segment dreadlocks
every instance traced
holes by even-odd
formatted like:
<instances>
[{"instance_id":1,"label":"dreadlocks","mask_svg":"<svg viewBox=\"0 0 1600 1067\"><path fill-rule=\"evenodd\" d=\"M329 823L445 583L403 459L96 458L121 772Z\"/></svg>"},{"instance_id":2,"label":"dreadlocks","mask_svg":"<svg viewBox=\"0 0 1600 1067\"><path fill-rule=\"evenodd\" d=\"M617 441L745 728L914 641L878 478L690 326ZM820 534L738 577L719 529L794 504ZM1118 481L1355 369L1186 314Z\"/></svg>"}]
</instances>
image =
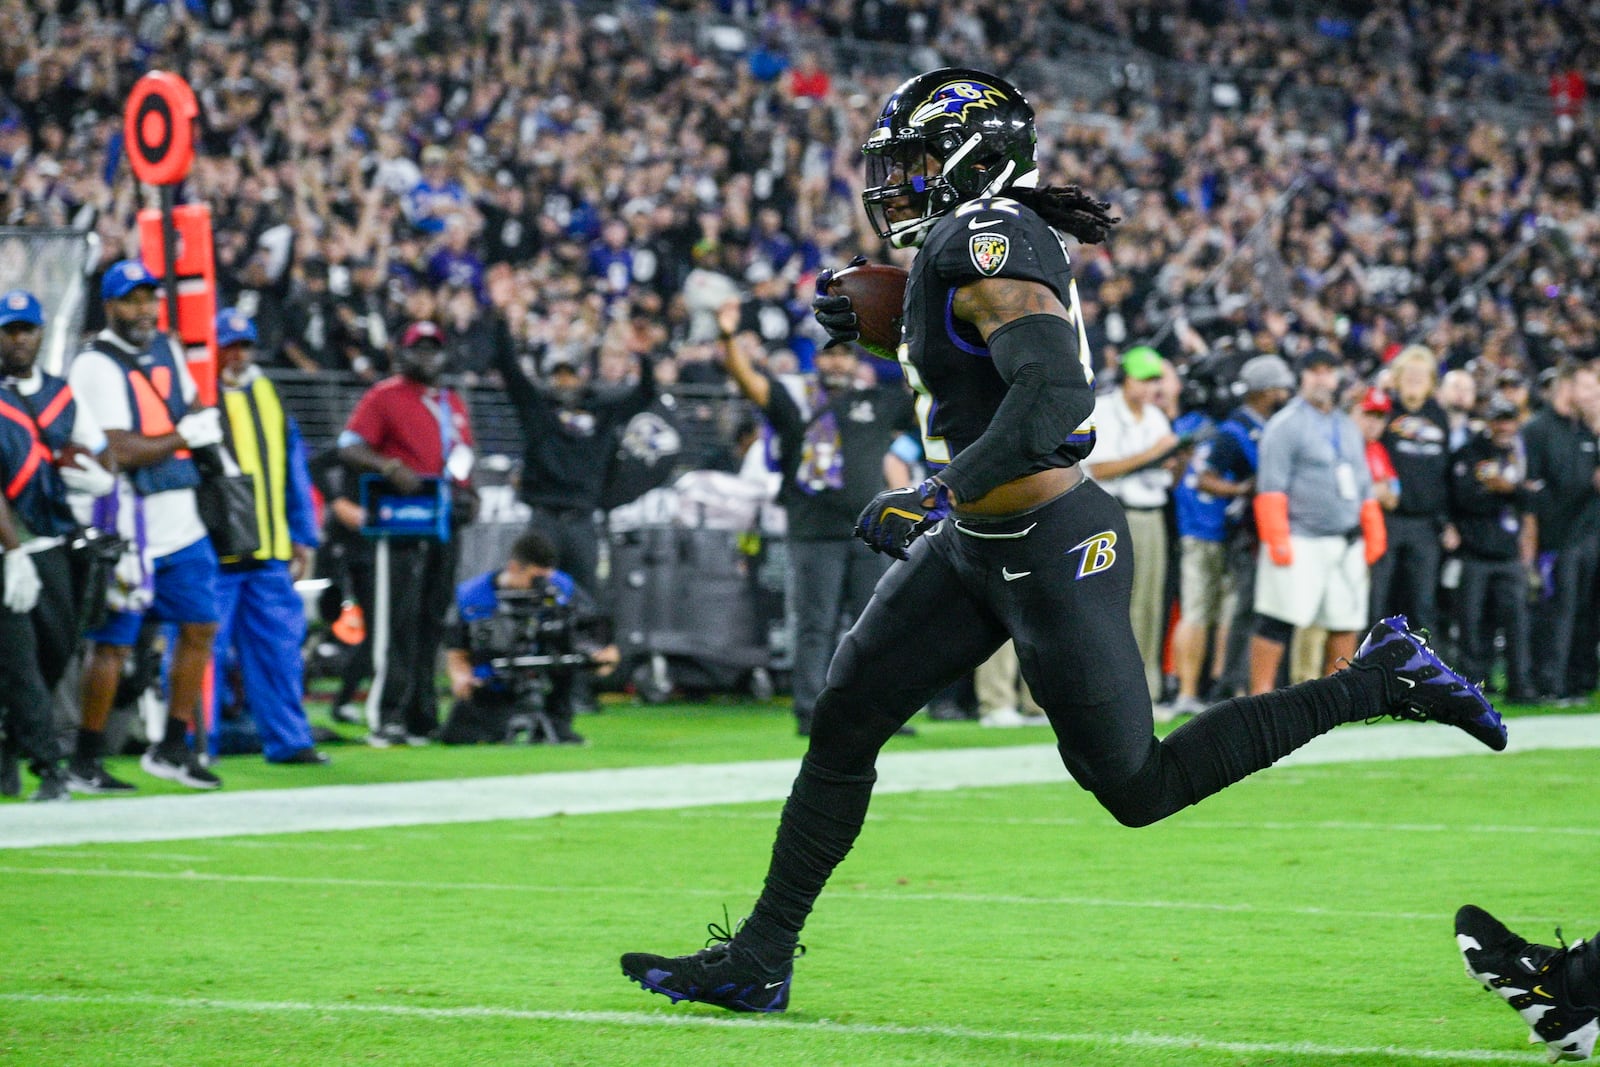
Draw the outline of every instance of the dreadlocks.
<instances>
[{"instance_id":1,"label":"dreadlocks","mask_svg":"<svg viewBox=\"0 0 1600 1067\"><path fill-rule=\"evenodd\" d=\"M1086 245L1104 243L1112 228L1122 220L1110 212L1110 203L1096 199L1075 185L1032 189L1010 187L1002 194L1032 209L1048 225L1070 235Z\"/></svg>"}]
</instances>

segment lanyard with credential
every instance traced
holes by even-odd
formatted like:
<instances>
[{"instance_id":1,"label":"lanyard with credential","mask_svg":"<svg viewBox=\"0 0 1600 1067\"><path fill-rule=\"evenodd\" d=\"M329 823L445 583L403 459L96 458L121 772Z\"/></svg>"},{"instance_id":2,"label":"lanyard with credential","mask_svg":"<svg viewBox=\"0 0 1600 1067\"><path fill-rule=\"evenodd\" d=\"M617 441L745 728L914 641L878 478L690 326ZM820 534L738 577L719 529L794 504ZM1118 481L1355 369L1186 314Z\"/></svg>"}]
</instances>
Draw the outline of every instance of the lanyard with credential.
<instances>
[{"instance_id":1,"label":"lanyard with credential","mask_svg":"<svg viewBox=\"0 0 1600 1067\"><path fill-rule=\"evenodd\" d=\"M450 390L441 387L434 398L424 394L423 402L434 416L438 424L441 442L441 458L440 473L445 474L448 470L449 459L454 446L453 413Z\"/></svg>"}]
</instances>

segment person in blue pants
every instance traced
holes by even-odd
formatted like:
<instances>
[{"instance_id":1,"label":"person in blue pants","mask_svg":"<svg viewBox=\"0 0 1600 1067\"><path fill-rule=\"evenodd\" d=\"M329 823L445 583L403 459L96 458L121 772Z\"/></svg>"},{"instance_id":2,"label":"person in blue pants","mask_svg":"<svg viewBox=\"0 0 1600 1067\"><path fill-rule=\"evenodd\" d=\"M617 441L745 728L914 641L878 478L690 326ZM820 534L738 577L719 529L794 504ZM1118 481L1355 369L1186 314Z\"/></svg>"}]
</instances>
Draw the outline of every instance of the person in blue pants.
<instances>
[{"instance_id":1,"label":"person in blue pants","mask_svg":"<svg viewBox=\"0 0 1600 1067\"><path fill-rule=\"evenodd\" d=\"M217 592L219 627L217 649L232 649L241 675L243 700L255 723L269 763L324 764L329 758L315 747L303 705L303 664L301 651L306 635L304 608L293 582L304 571L318 539L312 506L310 477L303 442L296 422L284 410L272 383L252 361L257 335L252 320L233 309L224 309L217 318L218 369L225 439L242 472L254 476L261 547L250 557L222 557Z\"/></svg>"}]
</instances>

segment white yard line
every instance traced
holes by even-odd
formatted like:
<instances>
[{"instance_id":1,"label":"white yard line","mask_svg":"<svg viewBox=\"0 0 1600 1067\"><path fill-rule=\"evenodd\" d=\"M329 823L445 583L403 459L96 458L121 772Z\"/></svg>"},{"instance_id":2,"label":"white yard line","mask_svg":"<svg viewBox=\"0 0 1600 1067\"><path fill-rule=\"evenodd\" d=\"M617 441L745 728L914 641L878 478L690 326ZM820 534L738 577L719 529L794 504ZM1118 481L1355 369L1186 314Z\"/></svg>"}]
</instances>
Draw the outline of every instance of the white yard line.
<instances>
[{"instance_id":1,"label":"white yard line","mask_svg":"<svg viewBox=\"0 0 1600 1067\"><path fill-rule=\"evenodd\" d=\"M0 848L187 839L420 825L680 808L785 799L795 774L796 760L635 768L434 781L125 798L105 802L6 806L0 813ZM878 794L1065 782L1067 776L1052 744L885 754L879 760ZM1439 725L1402 723L1337 729L1290 756L1280 766L1492 754L1459 731ZM1600 715L1523 718L1511 723L1511 751L1600 748Z\"/></svg>"},{"instance_id":2,"label":"white yard line","mask_svg":"<svg viewBox=\"0 0 1600 1067\"><path fill-rule=\"evenodd\" d=\"M193 869L164 870L104 867L38 867L0 864L0 876L13 878L140 882L160 881L199 885L252 886L290 886L303 888L455 893L471 898L487 894L524 895L540 897L659 896L660 886L554 884L385 879L207 872ZM1220 902L1183 899L1124 899L1056 894L1033 895L873 890L843 885L828 890L832 900L903 905L907 902L1013 908L1017 907L1192 912L1340 919L1344 922L1420 922L1432 925L1449 924L1449 911L1410 911L1254 902ZM1592 925L1588 917L1533 916L1514 914L1501 917L1514 927L1552 925L1565 921L1578 928ZM698 886L674 889L675 895L725 900L748 890ZM200 863L215 860L214 856L196 858Z\"/></svg>"},{"instance_id":3,"label":"white yard line","mask_svg":"<svg viewBox=\"0 0 1600 1067\"><path fill-rule=\"evenodd\" d=\"M193 1013L201 1011L241 1014L301 1014L322 1017L342 1015L437 1021L443 1023L489 1019L643 1028L753 1029L866 1036L877 1035L1045 1045L1213 1051L1239 1055L1316 1057L1341 1062L1360 1056L1383 1056L1395 1059L1457 1063L1530 1063L1529 1053L1405 1048L1390 1046L1332 1046L1306 1042L1242 1042L1213 1040L1201 1037L1134 1032L1121 1034L1002 1030L955 1026L904 1026L765 1016L755 1020L693 1013L578 1011L544 1011L492 1006L470 1006L435 1008L398 1004L358 1004L330 1001L314 1002L233 1000L145 995L99 995L0 993L0 1003L49 1004L93 1006L115 1005Z\"/></svg>"}]
</instances>

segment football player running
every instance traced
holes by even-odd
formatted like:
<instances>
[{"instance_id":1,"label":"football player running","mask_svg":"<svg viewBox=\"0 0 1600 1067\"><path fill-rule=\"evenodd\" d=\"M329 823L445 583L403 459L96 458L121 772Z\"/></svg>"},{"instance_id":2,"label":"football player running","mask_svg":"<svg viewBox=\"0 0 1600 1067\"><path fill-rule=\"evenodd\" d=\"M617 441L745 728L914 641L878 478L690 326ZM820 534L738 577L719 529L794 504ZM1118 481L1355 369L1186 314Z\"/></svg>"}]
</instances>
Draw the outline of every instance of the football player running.
<instances>
[{"instance_id":1,"label":"football player running","mask_svg":"<svg viewBox=\"0 0 1600 1067\"><path fill-rule=\"evenodd\" d=\"M917 486L880 493L861 514L855 531L870 547L898 558L838 650L816 707L809 747L780 819L764 889L747 919L733 933L712 925L710 946L689 956L623 955L623 973L653 992L739 1011L774 1012L787 1008L799 934L819 893L862 829L881 747L932 696L1014 638L1024 677L1049 716L1066 769L1122 824L1152 824L1230 785L1339 724L1389 716L1451 723L1497 751L1507 740L1499 717L1477 688L1448 669L1399 616L1377 625L1346 670L1290 688L1218 704L1159 740L1129 615L1133 561L1121 507L1078 467L1094 446L1092 372L1066 241L1100 243L1117 223L1105 205L1075 187L1039 187L1033 109L1008 81L971 69L941 69L911 78L891 95L863 148L868 178L863 202L878 234L897 246L919 248L909 275L898 359L915 394L927 458L939 471ZM857 339L848 297L826 295L825 275L813 310L836 344Z\"/></svg>"}]
</instances>

